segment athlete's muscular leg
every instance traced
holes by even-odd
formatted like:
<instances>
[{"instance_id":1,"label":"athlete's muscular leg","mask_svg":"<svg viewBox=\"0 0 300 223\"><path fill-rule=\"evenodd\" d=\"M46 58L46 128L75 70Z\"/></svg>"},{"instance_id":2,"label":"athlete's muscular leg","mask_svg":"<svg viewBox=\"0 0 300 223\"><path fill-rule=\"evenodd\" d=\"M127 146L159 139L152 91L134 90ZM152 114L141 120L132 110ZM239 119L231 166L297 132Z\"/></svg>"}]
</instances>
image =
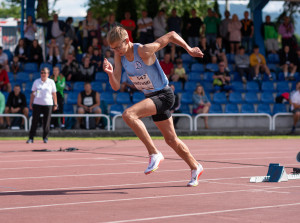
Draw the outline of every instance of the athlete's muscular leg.
<instances>
[{"instance_id":1,"label":"athlete's muscular leg","mask_svg":"<svg viewBox=\"0 0 300 223\"><path fill-rule=\"evenodd\" d=\"M122 115L123 119L127 124L134 132L139 139L144 143L148 151L149 155L155 154L159 152L158 151L153 142L144 124L140 119L141 118L154 115L157 113L155 104L154 103L151 99L146 99L126 109Z\"/></svg>"}]
</instances>

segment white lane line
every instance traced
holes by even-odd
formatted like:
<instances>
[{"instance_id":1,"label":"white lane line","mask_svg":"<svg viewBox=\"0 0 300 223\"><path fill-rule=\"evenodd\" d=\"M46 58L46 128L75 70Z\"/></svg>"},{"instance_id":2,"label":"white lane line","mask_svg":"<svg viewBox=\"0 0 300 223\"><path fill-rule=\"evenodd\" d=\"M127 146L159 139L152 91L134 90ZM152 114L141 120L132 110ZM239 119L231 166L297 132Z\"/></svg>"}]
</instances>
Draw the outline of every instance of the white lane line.
<instances>
[{"instance_id":1,"label":"white lane line","mask_svg":"<svg viewBox=\"0 0 300 223\"><path fill-rule=\"evenodd\" d=\"M88 160L86 159L90 160L94 159L99 160L115 160L115 158L107 157L91 157L89 158L74 158L58 159L46 159L30 160L8 160L0 161L0 163L18 162L37 162L54 161L61 161L78 160Z\"/></svg>"},{"instance_id":2,"label":"white lane line","mask_svg":"<svg viewBox=\"0 0 300 223\"><path fill-rule=\"evenodd\" d=\"M186 182L188 181L186 178L185 180L169 181L148 182L140 183L129 184L109 185L98 185L94 186L78 187L74 187L56 188L36 189L25 190L21 190L17 191L16 190L12 191L1 191L0 193L13 193L26 192L47 191L66 190L75 190L82 189L101 188L121 187L128 186L132 186L149 185L160 184L179 183ZM198 182L206 182L224 180L230 180L239 179L250 178L251 176L247 177L242 177L222 178L216 178L201 180ZM250 185L258 187L262 185L254 184L250 184ZM266 186L264 187L268 187L270 186Z\"/></svg>"},{"instance_id":3,"label":"white lane line","mask_svg":"<svg viewBox=\"0 0 300 223\"><path fill-rule=\"evenodd\" d=\"M258 206L246 208L230 209L226 210L222 210L203 212L194 213L175 215L162 216L147 218L133 219L127 220L113 221L105 222L108 223L122 223L131 222L146 221L157 220L175 218L186 217L195 216L206 215L222 213L236 212L243 211L256 210L261 209L276 208L285 207L296 206L300 205L300 203L287 203L289 204L284 204L265 206Z\"/></svg>"},{"instance_id":4,"label":"white lane line","mask_svg":"<svg viewBox=\"0 0 300 223\"><path fill-rule=\"evenodd\" d=\"M114 172L108 173L90 174L85 174L67 175L62 175L44 176L28 177L24 177L6 178L0 178L0 181L7 180L14 180L33 179L40 179L51 178L70 177L79 177L94 176L113 175L135 174L140 174L143 172L141 171L138 171L134 172ZM262 168L262 166L240 166L238 167L227 167L209 168L205 168L205 170L209 170L228 169L233 169L252 168ZM175 172L186 171L190 171L190 169L173 169L171 170L161 170L158 172Z\"/></svg>"},{"instance_id":5,"label":"white lane line","mask_svg":"<svg viewBox=\"0 0 300 223\"><path fill-rule=\"evenodd\" d=\"M101 200L93 201L77 202L65 203L49 204L43 205L23 206L0 208L0 211L15 210L25 209L38 208L48 207L63 206L78 205L83 204L87 204L106 203L113 202L132 201L137 200L156 199L169 198L180 197L193 196L208 195L223 194L230 193L251 192L255 191L255 189L248 189L246 190L232 190L228 191L210 192L193 193L183 194L166 195L156 196L143 197L129 198L121 199ZM263 189L262 192L264 192Z\"/></svg>"}]
</instances>

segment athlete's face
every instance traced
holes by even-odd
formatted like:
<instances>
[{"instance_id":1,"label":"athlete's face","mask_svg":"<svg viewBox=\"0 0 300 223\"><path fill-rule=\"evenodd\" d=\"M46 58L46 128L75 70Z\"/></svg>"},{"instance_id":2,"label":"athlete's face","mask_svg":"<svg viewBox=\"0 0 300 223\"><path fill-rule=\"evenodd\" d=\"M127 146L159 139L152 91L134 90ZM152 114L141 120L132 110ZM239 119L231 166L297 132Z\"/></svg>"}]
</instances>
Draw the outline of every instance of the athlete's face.
<instances>
[{"instance_id":1,"label":"athlete's face","mask_svg":"<svg viewBox=\"0 0 300 223\"><path fill-rule=\"evenodd\" d=\"M119 54L121 56L125 55L125 54L127 50L127 39L123 39L125 40L117 41L115 42L110 44L110 47L114 52L115 53Z\"/></svg>"}]
</instances>

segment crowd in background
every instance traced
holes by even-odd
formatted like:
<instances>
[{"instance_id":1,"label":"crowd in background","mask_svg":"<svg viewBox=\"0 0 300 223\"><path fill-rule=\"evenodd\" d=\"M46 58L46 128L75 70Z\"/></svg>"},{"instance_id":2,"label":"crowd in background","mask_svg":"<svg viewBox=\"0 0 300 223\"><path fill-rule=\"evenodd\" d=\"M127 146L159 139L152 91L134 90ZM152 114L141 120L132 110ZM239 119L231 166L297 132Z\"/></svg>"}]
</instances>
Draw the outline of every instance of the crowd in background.
<instances>
[{"instance_id":1,"label":"crowd in background","mask_svg":"<svg viewBox=\"0 0 300 223\"><path fill-rule=\"evenodd\" d=\"M187 25L183 27L183 21L174 8L168 17L162 8L153 19L148 17L146 9L142 11L141 16L136 23L131 18L130 12L125 12L123 20L117 22L114 13L109 15L104 23L100 20L93 17L92 11L88 11L85 19L79 22L78 27L74 27L73 18L69 17L64 21L60 20L56 13L50 21L44 23L34 22L31 16L27 17L24 27L24 38L20 39L13 53L13 58L10 62L0 46L0 87L1 91L11 92L5 107L5 113L12 113L21 112L27 116L29 116L19 84L12 89L7 72L17 73L21 72L25 63L50 63L54 66L52 77L58 86L58 102L63 108L65 81L75 82L79 81L90 82L94 81L96 72L102 71L102 62L105 57L114 65L113 49L111 50L106 40L106 36L109 30L115 26L121 25L127 30L130 40L144 44L152 42L166 33L175 30L180 36L184 30L187 34L186 41L192 47L199 47L204 54L204 58L198 58L197 62L204 65L211 64L218 64L218 69L213 76L213 84L215 92L224 91L228 93L232 92L230 72L232 71L228 59L228 54L234 58L233 69L239 73L244 84L250 80L261 80L265 73L271 81L273 77L264 55L275 54L280 57L279 66L283 72L286 80L295 80L295 74L300 71L300 50L297 45L294 34L294 27L289 18L285 17L283 23L277 28L271 20L270 16L266 16L265 20L261 27L261 33L265 42L266 53L261 51L254 41L254 23L249 17L249 11L244 11L244 18L239 18L235 13L231 16L229 11L224 11L224 19L220 18L218 14L211 9L207 9L207 15L202 20L195 9L191 10ZM180 49L171 43L164 51L158 51L157 56L166 75L171 82L181 82L183 87L188 78L188 74L183 65ZM205 95L203 89L197 88L195 92L193 112L197 113L208 112L210 104L208 99ZM47 29L46 42L46 53L35 38L37 26L43 26ZM78 99L78 112L83 113L87 111L101 113L98 102L94 109L88 109L81 104L82 99ZM126 77L122 77L121 91L135 91L134 87ZM20 98L20 109L14 110L11 102L15 97ZM99 97L93 91L93 100ZM137 39L132 35L137 30ZM279 42L278 33L281 37L281 45ZM205 120L205 127L209 128L206 120ZM8 128L10 122L7 118ZM79 97L86 95L82 93ZM0 119L0 124L4 121Z\"/></svg>"}]
</instances>

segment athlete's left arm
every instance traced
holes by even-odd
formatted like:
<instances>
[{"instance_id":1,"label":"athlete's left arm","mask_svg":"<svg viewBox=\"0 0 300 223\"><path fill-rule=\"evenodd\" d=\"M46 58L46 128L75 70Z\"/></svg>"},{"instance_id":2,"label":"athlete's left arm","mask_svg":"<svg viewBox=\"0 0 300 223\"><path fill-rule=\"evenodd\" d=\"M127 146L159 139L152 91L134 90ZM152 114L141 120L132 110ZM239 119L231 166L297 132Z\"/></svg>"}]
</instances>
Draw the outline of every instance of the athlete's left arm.
<instances>
[{"instance_id":1,"label":"athlete's left arm","mask_svg":"<svg viewBox=\"0 0 300 223\"><path fill-rule=\"evenodd\" d=\"M159 38L155 41L152 43L147 44L143 45L138 48L139 52L139 55L143 58L148 58L152 56L158 51L165 47L170 43L173 43L182 47L193 57L198 57L202 58L204 55L201 50L197 47L191 48L176 32L172 31Z\"/></svg>"}]
</instances>

